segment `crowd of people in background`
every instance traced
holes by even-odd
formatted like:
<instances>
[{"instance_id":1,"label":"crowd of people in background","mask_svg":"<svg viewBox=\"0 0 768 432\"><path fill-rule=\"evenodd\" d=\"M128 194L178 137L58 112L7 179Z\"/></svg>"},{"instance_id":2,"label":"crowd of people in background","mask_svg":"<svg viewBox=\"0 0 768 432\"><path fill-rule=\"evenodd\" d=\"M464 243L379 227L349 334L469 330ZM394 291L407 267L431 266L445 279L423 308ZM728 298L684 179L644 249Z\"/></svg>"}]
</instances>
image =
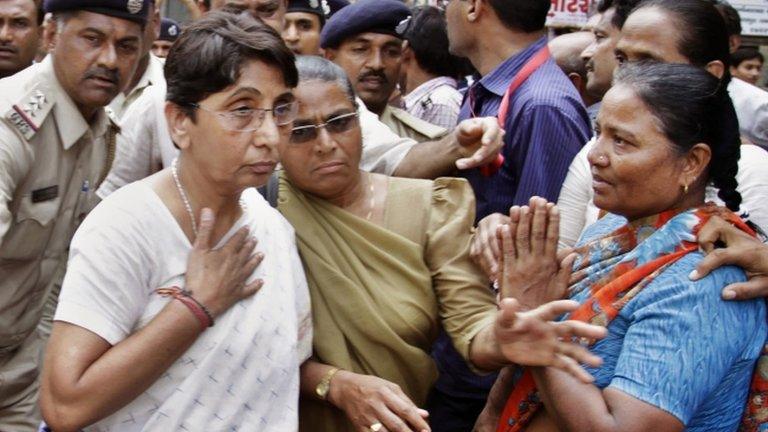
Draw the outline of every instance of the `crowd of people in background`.
<instances>
[{"instance_id":1,"label":"crowd of people in background","mask_svg":"<svg viewBox=\"0 0 768 432\"><path fill-rule=\"evenodd\" d=\"M757 47L743 44L740 13L725 0L598 0L585 27L556 32L546 27L549 0L433 0L417 6L401 0L182 0L191 20L180 22L161 16L164 0L0 0L0 432L160 431L455 432L580 431L761 431L768 426L768 93L759 86L765 59Z\"/></svg>"}]
</instances>

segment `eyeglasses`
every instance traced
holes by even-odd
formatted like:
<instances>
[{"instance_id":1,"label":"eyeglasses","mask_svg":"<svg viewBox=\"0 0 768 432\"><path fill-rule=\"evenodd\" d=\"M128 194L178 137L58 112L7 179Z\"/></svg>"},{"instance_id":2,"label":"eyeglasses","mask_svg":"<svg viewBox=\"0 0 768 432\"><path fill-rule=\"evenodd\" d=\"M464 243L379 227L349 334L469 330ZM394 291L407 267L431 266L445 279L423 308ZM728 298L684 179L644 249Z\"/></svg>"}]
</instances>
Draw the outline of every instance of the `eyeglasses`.
<instances>
[{"instance_id":1,"label":"eyeglasses","mask_svg":"<svg viewBox=\"0 0 768 432\"><path fill-rule=\"evenodd\" d=\"M291 124L296 118L298 111L298 104L296 101L278 105L270 109L254 108L239 108L229 111L222 111L212 110L195 103L188 104L189 106L198 109L217 115L220 120L221 126L229 131L240 132L252 132L259 129L263 124L268 112L272 113L275 123L279 126L285 126Z\"/></svg>"},{"instance_id":2,"label":"eyeglasses","mask_svg":"<svg viewBox=\"0 0 768 432\"><path fill-rule=\"evenodd\" d=\"M328 119L325 123L319 124L313 124L294 127L291 133L290 142L294 144L303 144L315 140L318 136L320 128L325 128L328 133L336 135L350 131L357 125L358 115L357 111L350 113L344 114Z\"/></svg>"}]
</instances>

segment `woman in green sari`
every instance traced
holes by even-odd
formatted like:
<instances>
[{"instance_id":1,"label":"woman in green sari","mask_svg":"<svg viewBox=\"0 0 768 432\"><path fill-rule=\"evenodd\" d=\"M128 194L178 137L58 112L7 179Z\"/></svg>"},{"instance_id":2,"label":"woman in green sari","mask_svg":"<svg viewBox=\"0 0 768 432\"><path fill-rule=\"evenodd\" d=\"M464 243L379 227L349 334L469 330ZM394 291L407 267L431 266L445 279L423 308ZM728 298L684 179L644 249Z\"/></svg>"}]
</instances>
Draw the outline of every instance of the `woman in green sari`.
<instances>
[{"instance_id":1,"label":"woman in green sari","mask_svg":"<svg viewBox=\"0 0 768 432\"><path fill-rule=\"evenodd\" d=\"M362 146L355 95L342 69L320 57L300 57L297 63L301 81L295 93L301 107L289 141L278 145L284 171L279 181L279 209L294 226L309 285L312 302L314 327L314 355L302 368L301 430L320 432L368 431L416 431L429 430L423 405L438 373L428 352L442 325L469 364L479 371L494 371L508 364L553 365L589 380L577 363L600 363L579 345L560 341L574 336L601 337L603 332L593 327L571 322L551 323L557 315L575 306L569 302L556 302L524 313L517 302L508 298L498 306L483 277L468 256L475 205L471 189L464 180L443 178L432 181L393 178L361 172L358 167Z\"/></svg>"}]
</instances>

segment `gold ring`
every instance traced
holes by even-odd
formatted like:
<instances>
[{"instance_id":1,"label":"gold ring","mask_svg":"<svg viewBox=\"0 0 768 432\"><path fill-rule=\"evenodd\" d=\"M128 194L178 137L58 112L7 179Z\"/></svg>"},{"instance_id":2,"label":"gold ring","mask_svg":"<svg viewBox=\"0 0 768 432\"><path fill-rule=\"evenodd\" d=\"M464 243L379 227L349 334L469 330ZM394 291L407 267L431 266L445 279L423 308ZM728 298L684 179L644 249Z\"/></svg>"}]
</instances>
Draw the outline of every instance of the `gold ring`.
<instances>
[{"instance_id":1,"label":"gold ring","mask_svg":"<svg viewBox=\"0 0 768 432\"><path fill-rule=\"evenodd\" d=\"M379 432L383 427L382 423L378 422L376 422L370 426L370 430L373 432Z\"/></svg>"}]
</instances>

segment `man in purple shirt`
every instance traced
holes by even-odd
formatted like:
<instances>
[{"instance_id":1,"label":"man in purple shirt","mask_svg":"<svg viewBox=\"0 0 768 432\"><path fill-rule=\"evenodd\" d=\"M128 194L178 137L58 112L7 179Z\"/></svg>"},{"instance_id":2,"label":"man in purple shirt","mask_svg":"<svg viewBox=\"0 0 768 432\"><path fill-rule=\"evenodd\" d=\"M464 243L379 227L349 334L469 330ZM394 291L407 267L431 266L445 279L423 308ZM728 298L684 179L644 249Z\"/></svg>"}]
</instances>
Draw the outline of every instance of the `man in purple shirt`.
<instances>
[{"instance_id":1,"label":"man in purple shirt","mask_svg":"<svg viewBox=\"0 0 768 432\"><path fill-rule=\"evenodd\" d=\"M477 116L496 116L510 86L522 72L533 71L508 98L508 111L503 123L506 133L503 151L504 161L496 171L473 170L464 174L473 187L477 200L477 221L492 213L508 213L510 206L527 203L530 197L535 195L556 201L572 160L591 136L590 120L577 91L552 58L541 51L547 48L545 21L551 5L550 0L452 0L447 2L446 15L451 53L469 58L482 77L470 90L464 101L459 120ZM441 375L431 398L429 408L433 430L441 432L470 432L495 377L479 377L471 372L455 351L447 338L443 337L435 345L433 353Z\"/></svg>"},{"instance_id":2,"label":"man in purple shirt","mask_svg":"<svg viewBox=\"0 0 768 432\"><path fill-rule=\"evenodd\" d=\"M553 59L549 58L534 71L509 98L509 111L503 126L507 133L503 153L506 162L495 174L486 177L478 170L467 174L478 200L477 215L478 220L494 212L508 213L510 206L527 203L531 196L538 195L550 200L556 200L571 160L591 136L588 117L577 91L558 67ZM496 116L503 98L513 80L547 43L544 25L551 2L546 0L482 0L478 1L450 1L446 10L450 48L454 54L468 57L482 77L465 100L460 115L460 120L476 116Z\"/></svg>"}]
</instances>

